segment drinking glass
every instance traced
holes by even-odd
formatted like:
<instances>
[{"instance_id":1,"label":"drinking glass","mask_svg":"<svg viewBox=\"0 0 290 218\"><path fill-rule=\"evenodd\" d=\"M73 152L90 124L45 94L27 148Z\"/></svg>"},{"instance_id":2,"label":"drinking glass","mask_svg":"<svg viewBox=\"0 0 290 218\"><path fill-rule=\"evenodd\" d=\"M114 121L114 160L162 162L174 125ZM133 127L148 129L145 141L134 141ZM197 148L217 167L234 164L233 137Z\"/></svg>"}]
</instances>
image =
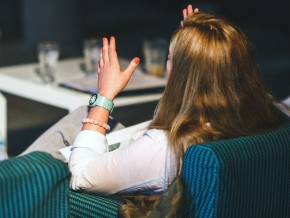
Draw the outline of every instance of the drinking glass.
<instances>
[{"instance_id":1,"label":"drinking glass","mask_svg":"<svg viewBox=\"0 0 290 218\"><path fill-rule=\"evenodd\" d=\"M168 51L168 44L166 40L162 38L156 38L158 39L145 40L143 43L143 50L145 61L145 69L147 73L147 74L160 77L164 77L165 73L165 64Z\"/></svg>"},{"instance_id":2,"label":"drinking glass","mask_svg":"<svg viewBox=\"0 0 290 218\"><path fill-rule=\"evenodd\" d=\"M95 74L97 70L99 60L100 50L102 45L102 41L101 38L91 38L89 39L85 39L83 43L84 62L84 69L87 75Z\"/></svg>"},{"instance_id":3,"label":"drinking glass","mask_svg":"<svg viewBox=\"0 0 290 218\"><path fill-rule=\"evenodd\" d=\"M45 41L47 42L42 42L38 44L38 54L39 66L38 73L42 78L42 79L45 83L49 83L54 82L55 79L55 75L54 75L57 65L60 51L59 44L55 42Z\"/></svg>"}]
</instances>

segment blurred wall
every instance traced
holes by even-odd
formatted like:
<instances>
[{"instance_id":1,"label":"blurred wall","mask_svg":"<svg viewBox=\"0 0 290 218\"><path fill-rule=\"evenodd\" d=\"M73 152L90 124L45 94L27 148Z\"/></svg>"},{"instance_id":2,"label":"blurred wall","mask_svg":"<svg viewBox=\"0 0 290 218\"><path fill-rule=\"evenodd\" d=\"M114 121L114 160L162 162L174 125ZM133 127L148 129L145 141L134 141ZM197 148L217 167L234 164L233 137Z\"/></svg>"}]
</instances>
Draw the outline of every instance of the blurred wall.
<instances>
[{"instance_id":1,"label":"blurred wall","mask_svg":"<svg viewBox=\"0 0 290 218\"><path fill-rule=\"evenodd\" d=\"M183 0L105 0L0 0L0 28L1 32L0 43L0 66L32 62L37 62L36 46L38 42L48 40L58 41L61 45L61 52L60 59L82 56L82 42L86 37L116 35L118 54L129 58L140 55L142 62L142 41L147 38L162 37L169 39L173 31L177 28L182 17L181 11L188 3L192 3L203 11L213 13L227 18L239 26L248 36L255 47L259 63L269 85L276 95L282 98L290 93L288 82L290 69L290 2L286 0L245 0L241 1L223 0L197 0L193 1Z\"/></svg>"}]
</instances>

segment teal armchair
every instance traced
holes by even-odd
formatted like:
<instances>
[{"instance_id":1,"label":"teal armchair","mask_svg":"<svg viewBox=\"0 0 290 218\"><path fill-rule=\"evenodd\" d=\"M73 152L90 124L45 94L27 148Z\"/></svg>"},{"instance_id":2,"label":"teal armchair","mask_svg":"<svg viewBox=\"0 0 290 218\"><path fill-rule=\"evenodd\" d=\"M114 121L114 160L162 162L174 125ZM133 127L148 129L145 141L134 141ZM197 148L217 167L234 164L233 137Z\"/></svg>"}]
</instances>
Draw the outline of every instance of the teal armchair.
<instances>
[{"instance_id":1,"label":"teal armchair","mask_svg":"<svg viewBox=\"0 0 290 218\"><path fill-rule=\"evenodd\" d=\"M185 214L179 217L200 217L204 218L219 217L225 218L252 217L272 217L290 217L290 123L273 131L259 135L242 137L233 139L192 146L186 152L183 163L182 176L186 206ZM0 217L44 217L51 217L55 218L62 217L118 217L118 206L122 203L111 198L76 192L69 190L69 181L70 175L67 165L55 159L46 153L36 152L30 154L0 162Z\"/></svg>"},{"instance_id":2,"label":"teal armchair","mask_svg":"<svg viewBox=\"0 0 290 218\"><path fill-rule=\"evenodd\" d=\"M188 210L187 211L186 217L194 217L251 218L249 217L258 218L276 218L290 217L290 125L288 124L274 131L265 134L252 136L242 137L229 140L213 142L205 145L198 145L192 146L187 150L184 160L182 173L185 190L185 197Z\"/></svg>"}]
</instances>

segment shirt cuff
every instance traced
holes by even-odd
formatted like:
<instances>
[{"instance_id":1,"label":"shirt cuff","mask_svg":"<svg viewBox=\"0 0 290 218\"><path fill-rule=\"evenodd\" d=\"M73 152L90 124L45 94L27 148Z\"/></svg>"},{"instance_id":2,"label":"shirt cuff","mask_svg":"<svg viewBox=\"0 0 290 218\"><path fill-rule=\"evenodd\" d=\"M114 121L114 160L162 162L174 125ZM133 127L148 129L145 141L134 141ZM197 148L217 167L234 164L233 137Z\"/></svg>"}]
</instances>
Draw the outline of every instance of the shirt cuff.
<instances>
[{"instance_id":1,"label":"shirt cuff","mask_svg":"<svg viewBox=\"0 0 290 218\"><path fill-rule=\"evenodd\" d=\"M108 145L106 137L102 134L98 132L91 130L84 130L80 132L79 132L77 136L71 149L72 150L76 148L85 148L89 150L93 151L98 154L103 154L107 152L108 150Z\"/></svg>"}]
</instances>

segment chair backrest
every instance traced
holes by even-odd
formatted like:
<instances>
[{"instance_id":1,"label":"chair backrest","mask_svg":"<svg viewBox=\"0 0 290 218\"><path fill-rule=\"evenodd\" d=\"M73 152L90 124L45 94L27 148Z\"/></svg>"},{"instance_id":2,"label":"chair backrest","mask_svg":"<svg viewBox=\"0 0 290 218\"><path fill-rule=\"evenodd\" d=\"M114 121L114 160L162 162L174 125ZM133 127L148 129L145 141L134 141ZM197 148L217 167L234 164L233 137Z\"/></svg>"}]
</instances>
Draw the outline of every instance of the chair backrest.
<instances>
[{"instance_id":1,"label":"chair backrest","mask_svg":"<svg viewBox=\"0 0 290 218\"><path fill-rule=\"evenodd\" d=\"M186 217L220 217L224 218L231 217L256 217L290 217L290 122L288 124L268 133L258 135L242 137L210 143L203 145L194 145L187 149L184 159L182 173L183 180L185 187L185 194L188 211Z\"/></svg>"}]
</instances>

